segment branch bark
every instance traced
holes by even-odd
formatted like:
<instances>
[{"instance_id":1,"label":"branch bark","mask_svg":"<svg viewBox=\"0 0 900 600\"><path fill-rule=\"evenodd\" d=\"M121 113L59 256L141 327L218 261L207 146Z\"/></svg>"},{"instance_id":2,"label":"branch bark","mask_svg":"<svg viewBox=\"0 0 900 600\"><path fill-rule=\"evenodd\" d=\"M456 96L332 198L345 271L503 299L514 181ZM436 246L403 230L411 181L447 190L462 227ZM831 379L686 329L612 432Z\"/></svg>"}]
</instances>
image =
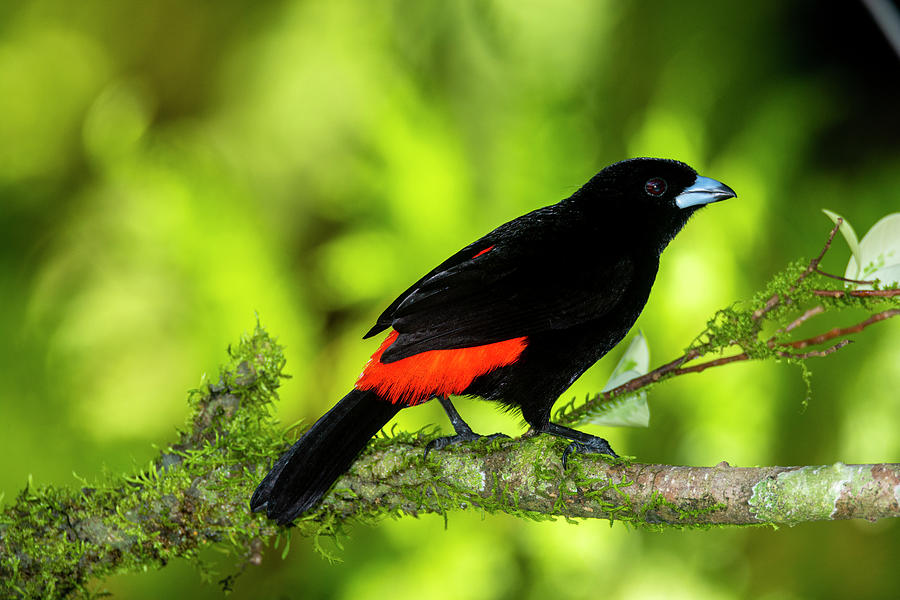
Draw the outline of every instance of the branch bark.
<instances>
[{"instance_id":1,"label":"branch bark","mask_svg":"<svg viewBox=\"0 0 900 600\"><path fill-rule=\"evenodd\" d=\"M869 520L900 516L896 490L900 482L900 464L885 464L788 467L733 467L725 463L712 467L694 467L609 461L598 456L578 456L579 464L563 473L559 457L566 444L542 436L525 440L502 441L486 452L471 448L457 448L437 454L435 461L422 462L423 443L400 442L365 454L325 501L322 510L345 518L375 506L408 514L446 511L473 506L520 515L612 519L643 525L697 526L704 525L793 524L808 521L860 518Z\"/></svg>"}]
</instances>

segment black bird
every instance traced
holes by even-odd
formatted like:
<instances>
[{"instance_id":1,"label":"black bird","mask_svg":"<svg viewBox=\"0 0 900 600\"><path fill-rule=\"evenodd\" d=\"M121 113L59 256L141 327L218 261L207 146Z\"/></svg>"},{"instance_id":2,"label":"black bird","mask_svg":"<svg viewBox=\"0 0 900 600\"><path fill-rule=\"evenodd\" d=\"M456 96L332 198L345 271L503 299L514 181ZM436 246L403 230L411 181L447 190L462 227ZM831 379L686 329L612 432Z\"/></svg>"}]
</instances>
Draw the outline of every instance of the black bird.
<instances>
[{"instance_id":1,"label":"black bird","mask_svg":"<svg viewBox=\"0 0 900 600\"><path fill-rule=\"evenodd\" d=\"M412 285L390 304L364 338L392 329L351 390L278 460L250 498L252 511L266 510L267 516L284 525L315 505L375 434L400 410L438 397L457 433L434 441L430 448L478 438L450 404L449 395L477 396L519 410L534 431L572 440L568 449L616 455L605 439L549 422L553 403L582 373L623 339L644 307L657 273L660 254L698 208L737 195L729 186L697 174L689 165L671 159L636 158L608 165L569 198L509 221L453 255Z\"/></svg>"}]
</instances>

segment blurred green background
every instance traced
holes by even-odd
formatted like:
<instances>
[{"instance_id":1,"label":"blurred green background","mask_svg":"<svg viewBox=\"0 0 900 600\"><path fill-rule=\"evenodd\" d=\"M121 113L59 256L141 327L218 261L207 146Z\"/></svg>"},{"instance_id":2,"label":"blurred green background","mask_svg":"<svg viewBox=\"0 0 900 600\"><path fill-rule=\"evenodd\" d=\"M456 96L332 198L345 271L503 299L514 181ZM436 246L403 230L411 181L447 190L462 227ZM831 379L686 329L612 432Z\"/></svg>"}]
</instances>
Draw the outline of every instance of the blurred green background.
<instances>
[{"instance_id":1,"label":"blurred green background","mask_svg":"<svg viewBox=\"0 0 900 600\"><path fill-rule=\"evenodd\" d=\"M17 0L0 4L0 415L0 492L12 499L32 476L35 484L78 485L72 473L87 477L146 464L186 419L186 392L221 363L227 345L254 325L254 312L287 347L290 374L279 411L284 423L316 418L347 390L379 341L359 339L386 304L432 265L505 220L567 196L610 161L644 155L679 158L738 190L739 198L701 212L666 252L652 298L639 322L656 363L678 356L716 309L751 294L790 260L817 253L831 224L819 211L823 206L844 214L862 235L879 217L900 207L900 76L897 59L861 4L808 2L416 1L179 1ZM353 531L334 567L313 553L310 541L296 538L286 561L275 551L236 580L236 598L761 598L768 599L896 597L900 537L896 522L815 523L790 528L647 532L601 522L539 524L473 513L452 513L446 532L441 517L410 518ZM654 391L649 430L599 429L618 451L648 462L749 465L895 461L899 459L900 322L886 322L857 335L857 344L814 364L814 394L805 413L798 370L779 364L740 364L677 380ZM154 573L115 577L102 584L120 598L217 598L222 593L182 560ZM484 403L462 400L459 408L477 430L520 433L522 423ZM568 396L598 392L618 357L615 351L574 385ZM434 403L403 412L397 420L408 429L447 421ZM825 268L842 273L849 252L837 241ZM812 328L853 322L822 317ZM232 563L209 554L224 576Z\"/></svg>"}]
</instances>

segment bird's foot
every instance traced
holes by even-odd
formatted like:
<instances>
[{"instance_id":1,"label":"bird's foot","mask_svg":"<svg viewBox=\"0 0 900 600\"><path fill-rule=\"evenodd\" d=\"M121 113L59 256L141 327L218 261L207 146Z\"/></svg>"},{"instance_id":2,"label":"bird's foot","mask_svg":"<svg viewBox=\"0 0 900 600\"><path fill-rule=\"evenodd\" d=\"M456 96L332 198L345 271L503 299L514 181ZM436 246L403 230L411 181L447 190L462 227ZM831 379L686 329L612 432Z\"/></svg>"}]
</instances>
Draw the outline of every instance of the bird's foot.
<instances>
[{"instance_id":1,"label":"bird's foot","mask_svg":"<svg viewBox=\"0 0 900 600\"><path fill-rule=\"evenodd\" d=\"M562 461L563 469L566 470L568 457L574 452L601 454L605 454L617 459L618 456L612 449L607 441L603 438L592 436L591 440L585 442L581 441L573 441L567 446L562 455Z\"/></svg>"},{"instance_id":2,"label":"bird's foot","mask_svg":"<svg viewBox=\"0 0 900 600\"><path fill-rule=\"evenodd\" d=\"M472 430L464 431L455 435L436 438L430 441L426 446L424 454L426 459L430 451L443 449L451 445L483 439L491 440L499 438L510 438L506 434L500 433L484 436L474 433Z\"/></svg>"},{"instance_id":3,"label":"bird's foot","mask_svg":"<svg viewBox=\"0 0 900 600\"><path fill-rule=\"evenodd\" d=\"M471 428L466 424L447 397L439 397L437 398L446 412L451 423L456 431L456 435L437 438L429 442L426 446L424 456L426 459L432 449L440 450L450 445L466 442L473 441L484 438L491 440L502 437L506 438L510 437L501 433L497 433L487 436L482 436L473 432Z\"/></svg>"},{"instance_id":4,"label":"bird's foot","mask_svg":"<svg viewBox=\"0 0 900 600\"><path fill-rule=\"evenodd\" d=\"M605 454L617 459L619 457L612 449L608 442L603 438L595 436L576 430L553 423L549 422L544 425L533 429L537 433L544 433L567 439L571 441L563 453L562 458L562 462L564 470L567 468L567 461L569 457L573 452L577 452L597 454Z\"/></svg>"}]
</instances>

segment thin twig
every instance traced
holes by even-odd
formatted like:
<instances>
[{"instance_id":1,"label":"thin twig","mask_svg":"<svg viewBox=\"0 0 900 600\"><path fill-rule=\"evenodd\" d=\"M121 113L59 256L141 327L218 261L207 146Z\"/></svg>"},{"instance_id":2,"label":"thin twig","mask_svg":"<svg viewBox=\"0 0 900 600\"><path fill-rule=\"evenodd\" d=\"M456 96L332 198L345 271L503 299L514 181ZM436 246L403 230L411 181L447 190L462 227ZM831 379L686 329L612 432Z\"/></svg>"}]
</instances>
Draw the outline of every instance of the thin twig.
<instances>
[{"instance_id":1,"label":"thin twig","mask_svg":"<svg viewBox=\"0 0 900 600\"><path fill-rule=\"evenodd\" d=\"M808 275L817 270L819 264L829 249L835 236L844 220L839 217L835 225L831 231L821 252L816 258L812 259L806 269L800 275L788 291L786 296L793 292ZM764 306L754 311L752 318L757 321L781 303L782 298L779 294L775 294L767 300Z\"/></svg>"},{"instance_id":2,"label":"thin twig","mask_svg":"<svg viewBox=\"0 0 900 600\"><path fill-rule=\"evenodd\" d=\"M875 281L858 280L847 278L829 273L822 270L817 267L815 270L815 272L821 275L838 280L849 283L864 285L873 285Z\"/></svg>"},{"instance_id":3,"label":"thin twig","mask_svg":"<svg viewBox=\"0 0 900 600\"><path fill-rule=\"evenodd\" d=\"M886 289L884 290L812 290L812 294L822 297L830 297L837 298L846 296L855 297L891 297L900 296L900 289Z\"/></svg>"},{"instance_id":4,"label":"thin twig","mask_svg":"<svg viewBox=\"0 0 900 600\"><path fill-rule=\"evenodd\" d=\"M891 318L900 314L900 309L891 309L876 314L861 322L855 325L844 328L834 328L827 332L807 339L784 343L780 345L800 349L810 346L819 344L834 338L860 332L871 324Z\"/></svg>"},{"instance_id":5,"label":"thin twig","mask_svg":"<svg viewBox=\"0 0 900 600\"><path fill-rule=\"evenodd\" d=\"M676 376L691 373L699 373L709 368L750 359L746 352L709 361L688 367L680 366L700 356L700 352L695 349L643 375L632 379L600 395L598 399L607 400L624 393L635 391L668 375ZM874 315L858 324L844 328L835 328L825 333L802 340L779 343L778 346L800 349L846 335L860 332L871 324L899 315L900 309L891 309ZM824 311L823 307L819 306L807 311L784 329L786 333L808 319ZM790 354L800 358L823 356L819 354L802 355ZM768 339L768 346L775 347L775 337Z\"/></svg>"},{"instance_id":6,"label":"thin twig","mask_svg":"<svg viewBox=\"0 0 900 600\"><path fill-rule=\"evenodd\" d=\"M868 326L895 316L900 315L900 309L891 309L874 315L862 322L845 328L835 328L823 334L802 340L780 343L779 346L800 349L810 346L819 344L834 338L861 332ZM688 367L678 368L676 364L682 364L688 360L683 360L687 355L678 360L667 363L664 367L675 365L675 368L668 368L664 374L672 371L672 376L701 372L709 368L746 360L750 358L747 352L709 361ZM820 351L813 351L799 354L782 351L775 351L778 355L787 358L793 357L801 359L826 356L848 345L852 340L845 339L831 347ZM607 393L611 396L621 391L635 391L650 381L636 387L629 385L650 375L656 371L629 381ZM786 331L793 329L798 324L823 311L822 307L816 307L821 310L811 309L787 327ZM774 346L773 339L769 339L769 347ZM652 377L651 381L659 380L660 376Z\"/></svg>"},{"instance_id":7,"label":"thin twig","mask_svg":"<svg viewBox=\"0 0 900 600\"><path fill-rule=\"evenodd\" d=\"M787 333L798 327L807 320L815 316L824 312L824 306L819 305L810 309L809 309L783 329L778 332L781 333Z\"/></svg>"},{"instance_id":8,"label":"thin twig","mask_svg":"<svg viewBox=\"0 0 900 600\"><path fill-rule=\"evenodd\" d=\"M688 367L674 369L673 376L683 375L689 373L698 373L710 368L732 363L749 360L750 356L746 352L709 361ZM824 357L842 348L853 341L846 339L827 349L819 351L812 351L800 354L776 350L776 354L784 358L797 358L802 359L816 357Z\"/></svg>"},{"instance_id":9,"label":"thin twig","mask_svg":"<svg viewBox=\"0 0 900 600\"><path fill-rule=\"evenodd\" d=\"M746 352L731 356L724 357L701 363L688 367L676 369L673 376L686 374L689 373L698 373L712 367L720 366L734 362L744 361L750 358Z\"/></svg>"},{"instance_id":10,"label":"thin twig","mask_svg":"<svg viewBox=\"0 0 900 600\"><path fill-rule=\"evenodd\" d=\"M809 274L818 269L819 264L829 249L835 236L843 222L843 218L839 217L834 227L831 231L822 250L818 256L811 261L807 268L798 278L793 286L789 289L789 293L794 291L799 285Z\"/></svg>"},{"instance_id":11,"label":"thin twig","mask_svg":"<svg viewBox=\"0 0 900 600\"><path fill-rule=\"evenodd\" d=\"M693 348L682 356L663 365L643 375L632 379L600 395L566 414L568 420L577 419L579 413L587 411L590 405L602 404L621 394L635 391L668 376L674 377L691 373L699 373L713 367L749 360L750 356L745 352L708 361L687 367L680 366L699 357L702 352ZM778 343L780 347L799 349L822 343L831 339L860 332L870 325L900 315L900 309L891 309L874 315L858 324L843 328L835 328L825 333L802 340ZM792 353L776 349L776 354L785 358L797 358L802 359L826 356L844 347L852 341L844 339L830 348L802 353ZM785 332L792 330L813 316L821 313L825 310L820 306L807 311L786 327ZM773 349L776 344L774 336L767 341L767 345Z\"/></svg>"},{"instance_id":12,"label":"thin twig","mask_svg":"<svg viewBox=\"0 0 900 600\"><path fill-rule=\"evenodd\" d=\"M781 299L780 295L776 294L767 300L764 306L758 309L753 313L752 318L757 321L781 303Z\"/></svg>"},{"instance_id":13,"label":"thin twig","mask_svg":"<svg viewBox=\"0 0 900 600\"><path fill-rule=\"evenodd\" d=\"M750 358L747 352L709 361L688 367L678 368L687 361L688 354L659 368L643 376L633 379L610 391L605 394L611 396L627 391L634 391L670 372L675 376L691 373L699 373L709 368L746 360ZM874 315L858 324L844 328L835 328L825 333L802 340L780 343L779 346L800 349L810 346L819 344L834 338L860 332L868 326L895 316L900 315L900 309L891 309ZM824 350L799 354L777 351L778 356L800 358L824 357L844 347L853 341L845 339L831 347ZM812 316L821 313L824 309L820 306L810 310L786 327L784 331L789 331ZM774 337L768 341L770 347L774 346ZM655 374L664 368L666 372ZM634 387L633 383L641 383Z\"/></svg>"},{"instance_id":14,"label":"thin twig","mask_svg":"<svg viewBox=\"0 0 900 600\"><path fill-rule=\"evenodd\" d=\"M847 339L843 339L836 344L823 350L815 350L804 353L793 353L779 350L775 350L777 355L784 358L794 358L803 359L815 357L824 357L837 351L853 342L853 340Z\"/></svg>"},{"instance_id":15,"label":"thin twig","mask_svg":"<svg viewBox=\"0 0 900 600\"><path fill-rule=\"evenodd\" d=\"M659 367L641 376L636 377L600 395L604 400L608 400L616 396L626 392L634 391L649 384L657 381L662 377L671 372L678 371L681 365L694 359L700 356L700 351L695 349L689 351L682 356Z\"/></svg>"}]
</instances>

